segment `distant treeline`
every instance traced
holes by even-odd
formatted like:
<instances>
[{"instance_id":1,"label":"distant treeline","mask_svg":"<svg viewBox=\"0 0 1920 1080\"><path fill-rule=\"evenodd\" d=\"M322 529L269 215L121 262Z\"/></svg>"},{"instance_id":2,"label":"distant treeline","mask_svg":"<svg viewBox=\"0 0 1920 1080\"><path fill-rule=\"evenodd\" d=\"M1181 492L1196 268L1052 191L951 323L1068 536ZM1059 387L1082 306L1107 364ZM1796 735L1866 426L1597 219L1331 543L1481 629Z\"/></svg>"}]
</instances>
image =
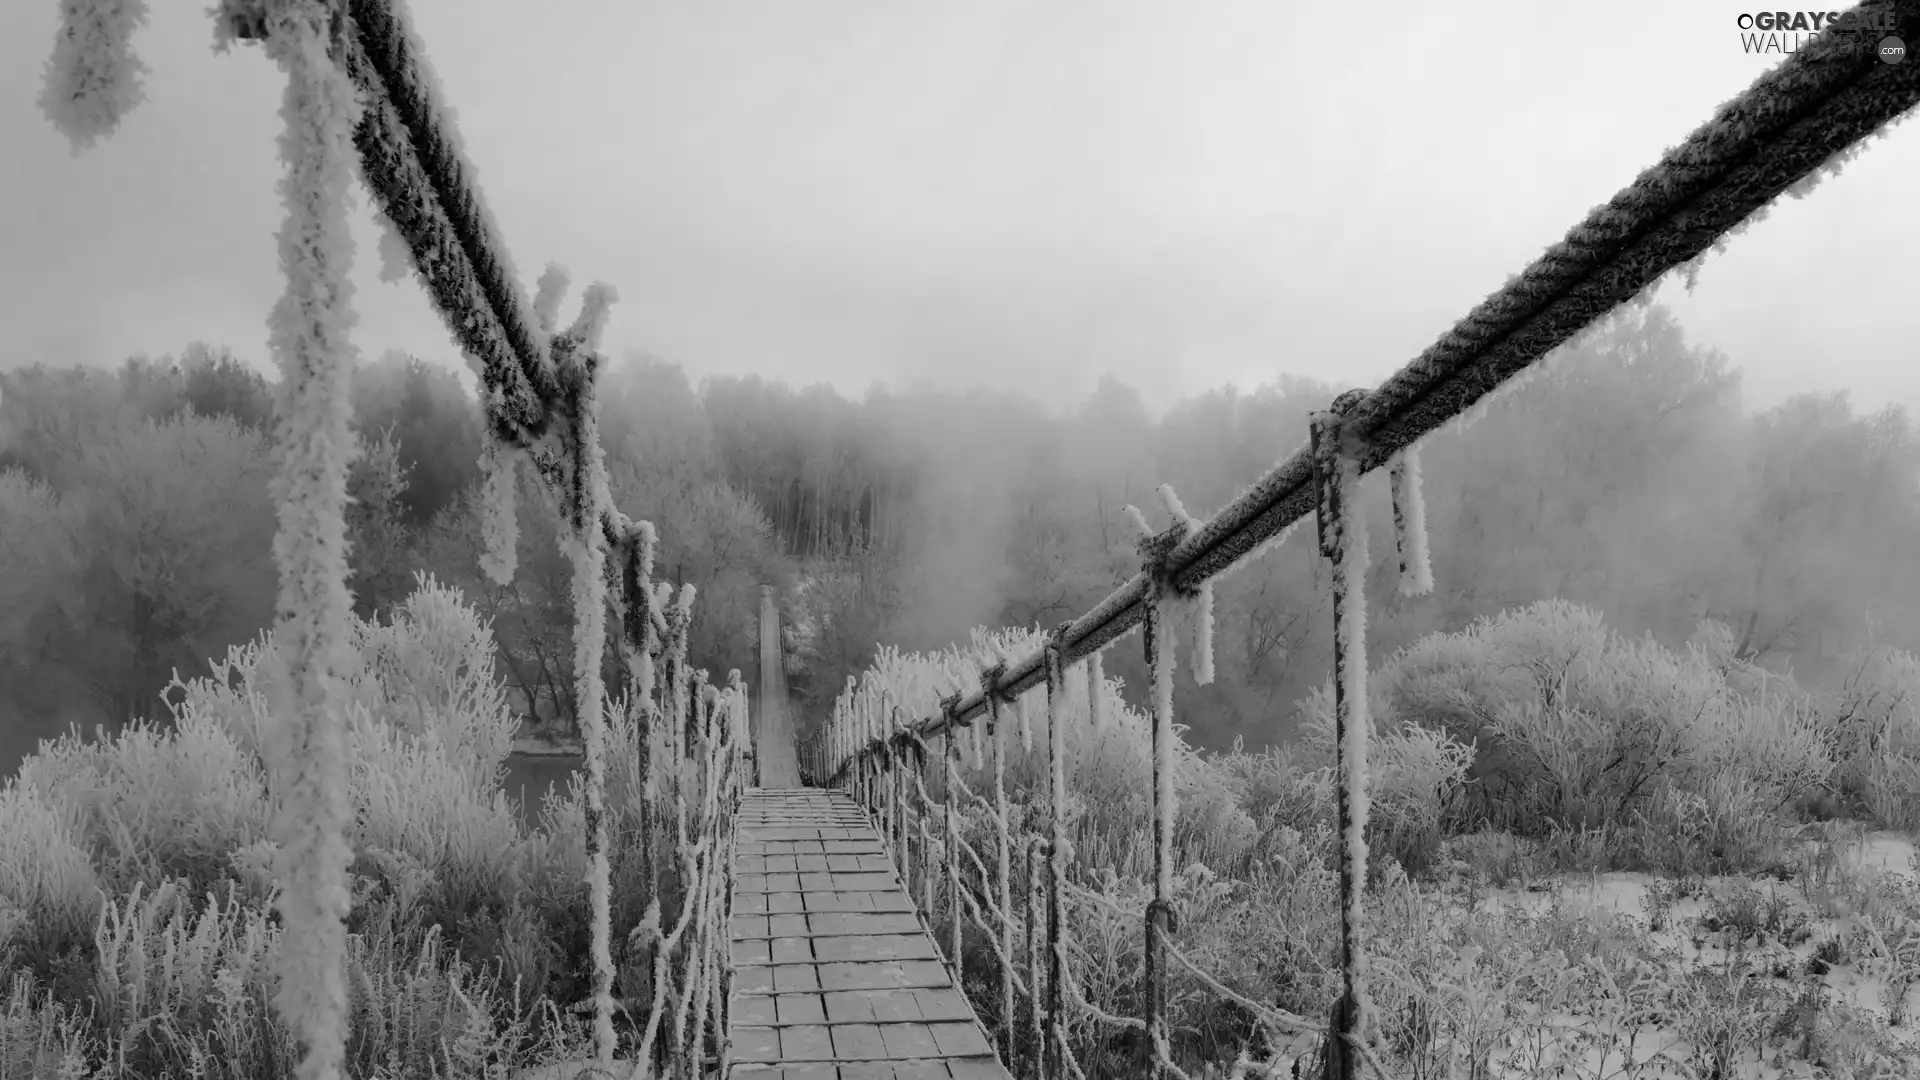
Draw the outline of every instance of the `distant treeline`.
<instances>
[{"instance_id":1,"label":"distant treeline","mask_svg":"<svg viewBox=\"0 0 1920 1080\"><path fill-rule=\"evenodd\" d=\"M599 400L615 503L660 528L659 578L697 586L694 662L718 671L752 668L758 583L779 584L794 633L795 690L817 710L883 641L918 650L964 639L973 625L1051 625L1083 611L1138 568L1127 504L1159 521L1155 485L1170 482L1192 512L1205 516L1305 441L1307 416L1342 388L1286 378L1250 393L1221 390L1178 403L1155 422L1137 393L1112 378L1064 409L997 392L874 392L861 399L749 377L690 382L680 366L637 354L611 367ZM1430 438L1423 462L1437 592L1413 601L1396 597L1383 481L1369 483L1375 529L1372 649L1389 652L1424 634L1553 596L1596 607L1618 628L1683 643L1704 617L1733 626L1741 655L1818 680L1855 645L1919 646L1920 442L1900 409L1858 416L1843 397L1801 397L1754 416L1741 407L1738 374L1724 357L1688 345L1670 313L1658 307L1627 314L1472 427ZM225 350L194 346L181 357L131 361L115 372L44 366L0 374L0 755L8 765L36 739L67 727L166 714L160 695L175 670L188 677L271 621L273 385ZM353 586L360 612L373 615L405 596L418 569L463 588L493 621L503 671L524 711L564 723L572 717L567 570L544 496L522 484L519 576L505 589L480 578L473 497L480 444L477 405L448 368L392 352L356 373L355 412L364 452L352 476ZM1323 567L1300 541L1219 583L1215 684L1178 683L1180 717L1202 744L1269 743L1291 734L1298 700L1325 678L1329 645ZM1109 664L1133 686L1145 685L1137 648L1122 643Z\"/></svg>"}]
</instances>

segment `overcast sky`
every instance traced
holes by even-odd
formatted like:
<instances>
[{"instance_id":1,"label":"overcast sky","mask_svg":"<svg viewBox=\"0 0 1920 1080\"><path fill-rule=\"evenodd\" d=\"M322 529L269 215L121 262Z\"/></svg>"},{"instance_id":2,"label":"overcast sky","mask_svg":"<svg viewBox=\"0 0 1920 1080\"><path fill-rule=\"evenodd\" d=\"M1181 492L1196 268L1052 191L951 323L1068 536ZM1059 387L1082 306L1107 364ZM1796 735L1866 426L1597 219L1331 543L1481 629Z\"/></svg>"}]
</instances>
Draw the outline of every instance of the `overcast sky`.
<instances>
[{"instance_id":1,"label":"overcast sky","mask_svg":"<svg viewBox=\"0 0 1920 1080\"><path fill-rule=\"evenodd\" d=\"M1615 0L1604 8L1547 0L1384 1L1351 8L1261 0L414 0L414 16L527 286L549 259L620 289L607 349L650 348L699 374L748 372L862 393L871 383L1018 384L1049 400L1077 399L1110 370L1156 402L1232 382L1248 388L1286 372L1369 385L1401 365L1776 61L1742 53L1736 21L1744 0ZM133 353L171 354L193 339L226 344L265 367L266 314L281 289L275 250L279 76L256 47L215 56L205 3L158 2L135 47L150 68L148 99L112 140L76 157L34 104L59 5L53 0L3 0L0 28L0 363L113 364ZM1920 304L1915 304L1920 124L1906 123L1805 201L1787 203L1707 265L1695 295L1672 297L1691 336L1728 352L1760 406L1793 391L1850 388L1859 404L1920 403ZM383 285L362 195L358 345L367 358L396 347L457 366L445 333L417 284Z\"/></svg>"}]
</instances>

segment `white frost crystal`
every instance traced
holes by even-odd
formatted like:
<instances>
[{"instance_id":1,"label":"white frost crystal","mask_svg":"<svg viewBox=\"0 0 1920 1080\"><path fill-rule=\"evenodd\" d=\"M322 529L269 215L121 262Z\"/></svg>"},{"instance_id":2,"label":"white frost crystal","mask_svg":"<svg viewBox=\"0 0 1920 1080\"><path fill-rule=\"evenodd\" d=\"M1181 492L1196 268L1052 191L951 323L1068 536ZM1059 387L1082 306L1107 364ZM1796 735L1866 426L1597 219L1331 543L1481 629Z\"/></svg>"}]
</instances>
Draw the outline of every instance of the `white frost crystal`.
<instances>
[{"instance_id":1,"label":"white frost crystal","mask_svg":"<svg viewBox=\"0 0 1920 1080\"><path fill-rule=\"evenodd\" d=\"M54 48L45 68L39 106L77 151L91 147L98 139L112 135L125 115L145 100L139 76L148 70L131 49L131 39L137 27L147 21L148 6L145 0L62 0Z\"/></svg>"}]
</instances>

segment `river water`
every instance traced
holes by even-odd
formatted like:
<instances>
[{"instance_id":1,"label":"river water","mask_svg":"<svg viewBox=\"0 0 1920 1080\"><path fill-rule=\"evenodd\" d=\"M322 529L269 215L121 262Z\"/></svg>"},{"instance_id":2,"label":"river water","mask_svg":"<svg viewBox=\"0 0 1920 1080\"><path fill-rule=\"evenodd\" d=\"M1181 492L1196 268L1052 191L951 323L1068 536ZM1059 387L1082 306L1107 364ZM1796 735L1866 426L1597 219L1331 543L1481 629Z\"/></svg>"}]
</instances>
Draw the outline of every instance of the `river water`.
<instances>
[{"instance_id":1,"label":"river water","mask_svg":"<svg viewBox=\"0 0 1920 1080\"><path fill-rule=\"evenodd\" d=\"M503 785L510 799L521 805L523 820L530 824L537 824L544 794L551 787L564 791L571 773L583 766L583 758L577 755L532 755L513 753L506 760L506 775Z\"/></svg>"}]
</instances>

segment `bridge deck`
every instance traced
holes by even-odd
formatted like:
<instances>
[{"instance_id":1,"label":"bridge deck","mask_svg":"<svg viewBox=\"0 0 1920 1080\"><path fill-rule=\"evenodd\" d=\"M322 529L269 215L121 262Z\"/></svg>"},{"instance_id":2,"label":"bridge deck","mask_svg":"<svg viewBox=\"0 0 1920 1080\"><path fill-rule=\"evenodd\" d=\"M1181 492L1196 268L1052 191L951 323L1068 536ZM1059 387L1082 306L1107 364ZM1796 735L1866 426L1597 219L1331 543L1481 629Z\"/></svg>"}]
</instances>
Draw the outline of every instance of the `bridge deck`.
<instances>
[{"instance_id":1,"label":"bridge deck","mask_svg":"<svg viewBox=\"0 0 1920 1080\"><path fill-rule=\"evenodd\" d=\"M730 1037L735 1080L1011 1080L962 992L954 984L870 821L847 794L807 789L758 789L747 792L740 812L731 941L734 974Z\"/></svg>"}]
</instances>

